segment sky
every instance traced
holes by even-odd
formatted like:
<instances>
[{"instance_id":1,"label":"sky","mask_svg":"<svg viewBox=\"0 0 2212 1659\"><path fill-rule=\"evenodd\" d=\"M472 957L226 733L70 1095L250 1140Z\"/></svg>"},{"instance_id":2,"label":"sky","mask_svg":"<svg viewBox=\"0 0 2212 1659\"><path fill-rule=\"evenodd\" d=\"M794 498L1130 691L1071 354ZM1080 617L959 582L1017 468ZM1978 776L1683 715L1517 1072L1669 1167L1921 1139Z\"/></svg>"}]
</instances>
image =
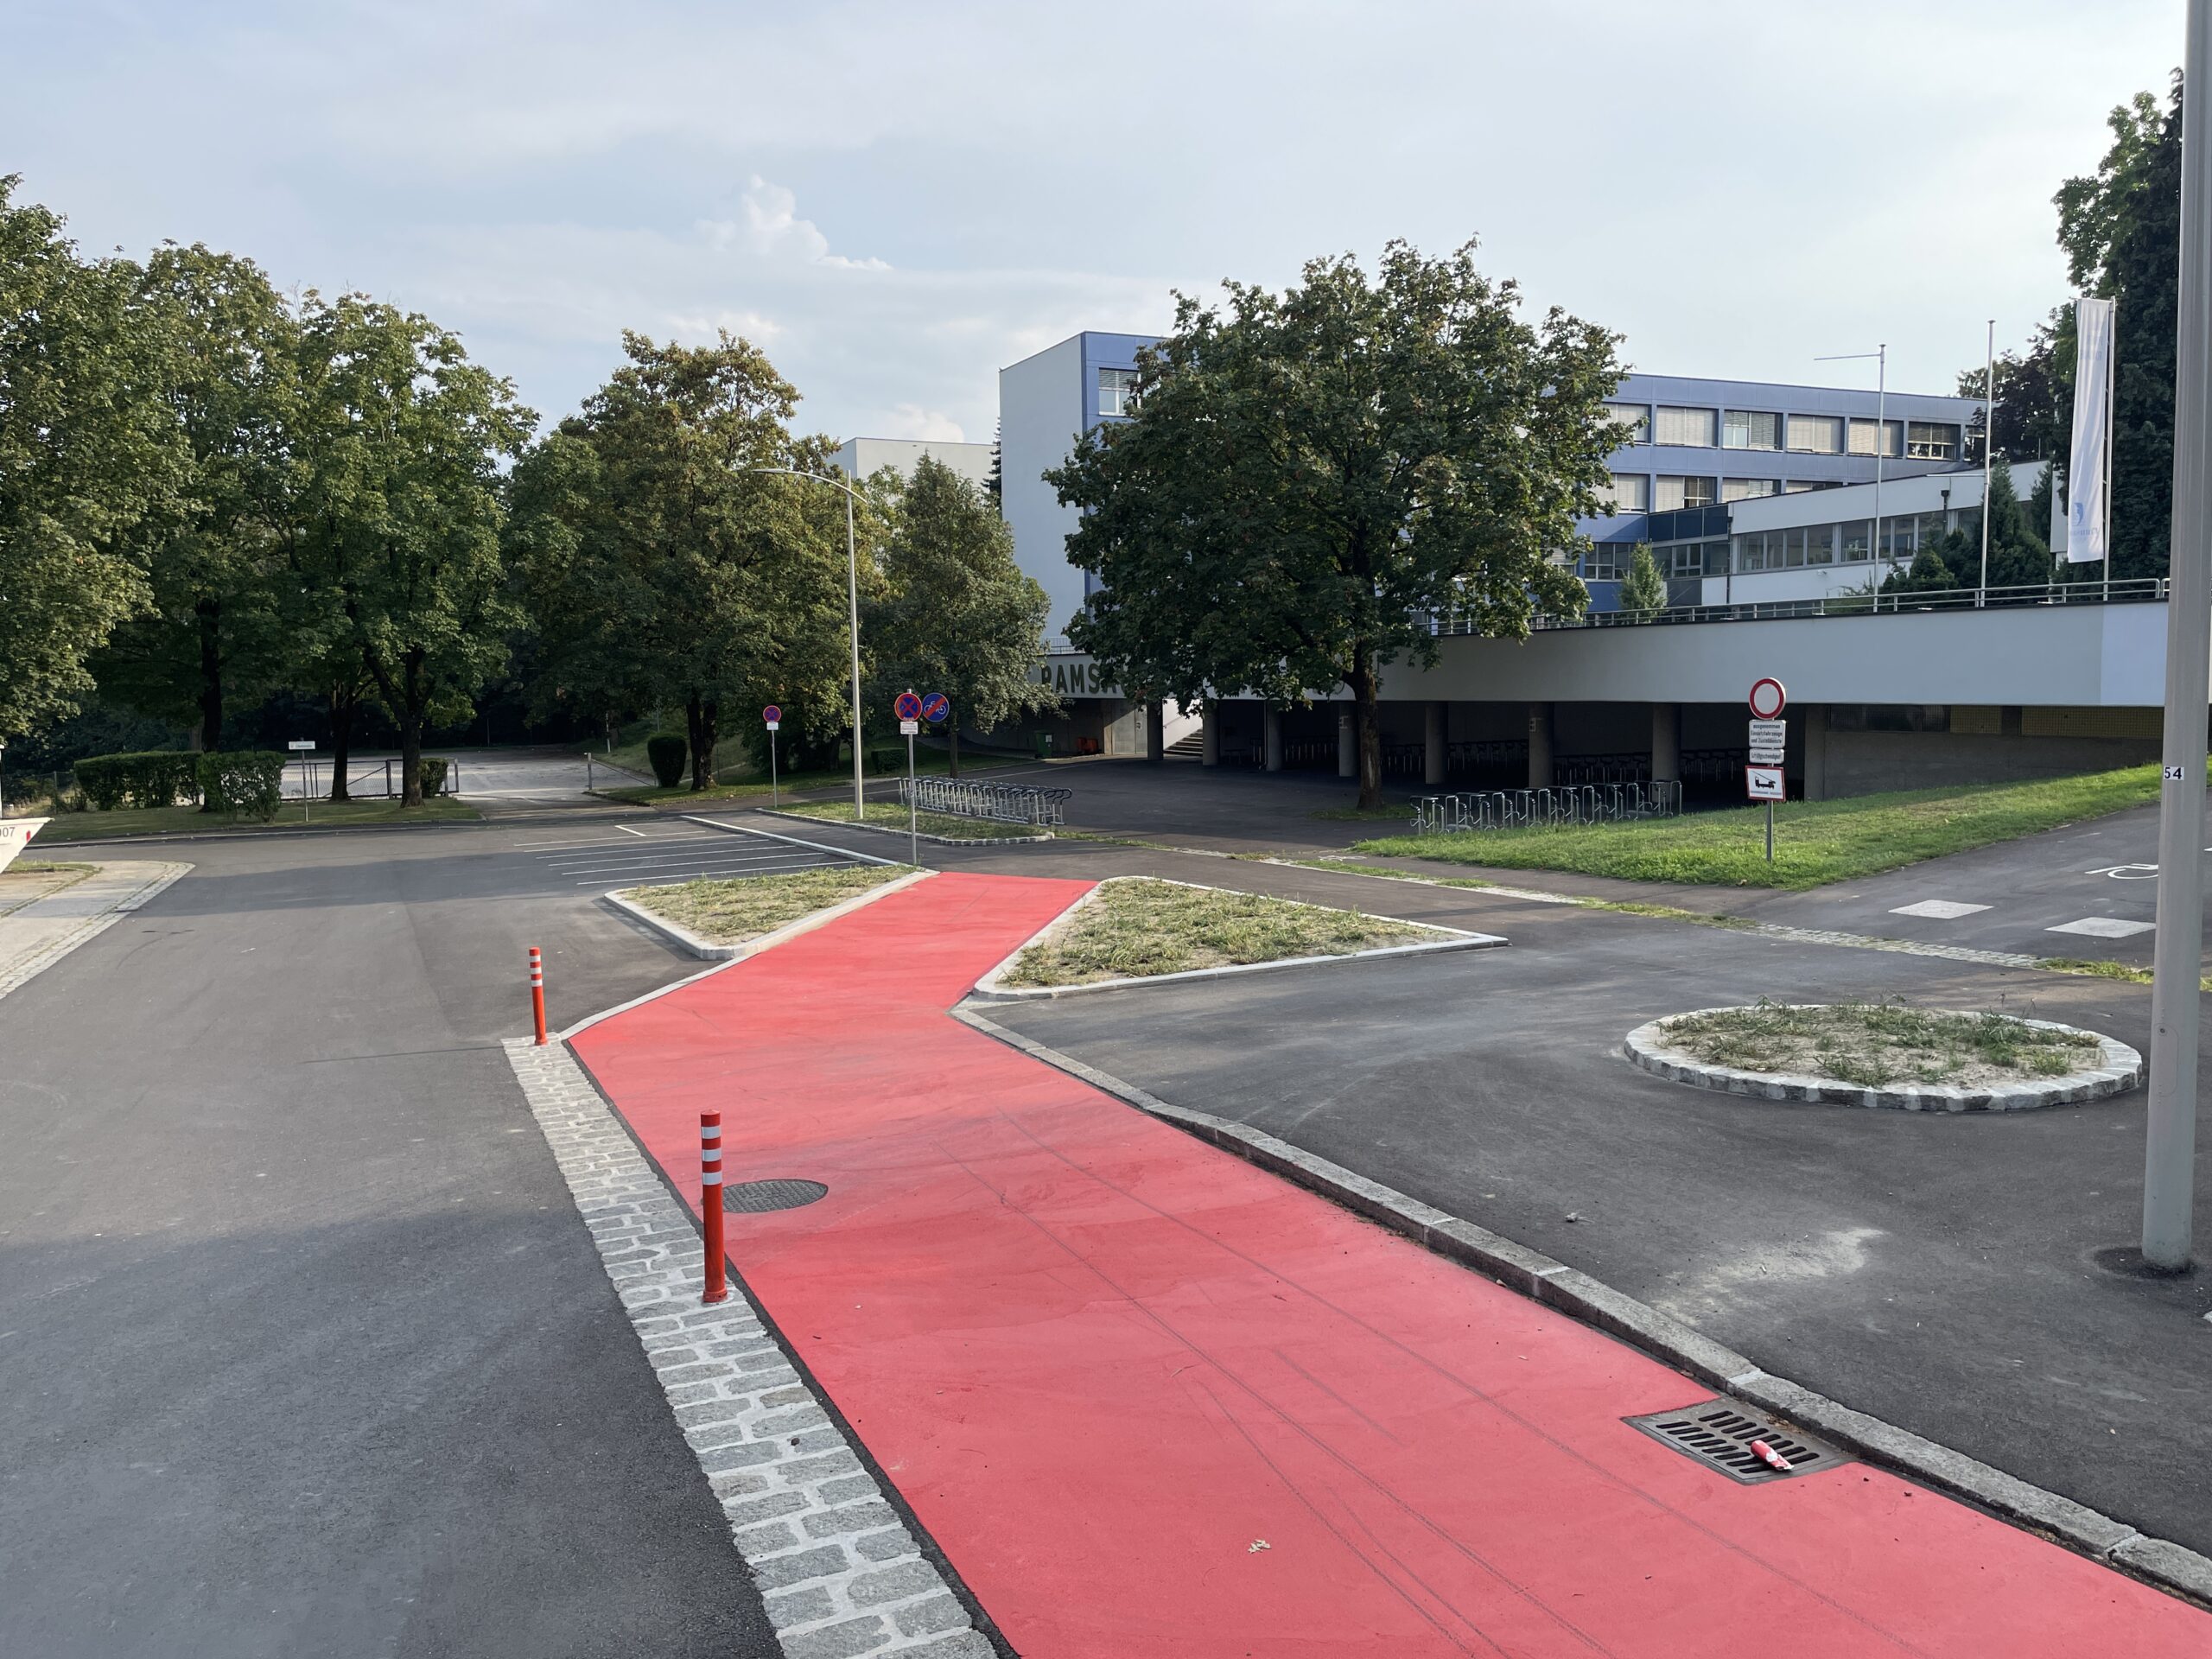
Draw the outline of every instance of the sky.
<instances>
[{"instance_id":1,"label":"sky","mask_svg":"<svg viewBox=\"0 0 2212 1659\"><path fill-rule=\"evenodd\" d=\"M1873 365L1812 359L1888 344L1891 386L1940 392L1982 359L1986 320L2015 348L2068 290L2050 198L2064 177L2094 170L2112 107L2140 89L2164 92L2183 49L2181 0L1955 3L1420 3L1118 0L1116 4L857 3L266 3L5 0L0 171L61 213L88 252L195 240L253 257L283 287L361 290L435 318L550 421L572 410L620 360L623 329L698 343L723 327L754 340L801 391L800 429L829 435L989 440L1000 367L1083 328L1154 333L1171 321L1175 290L1209 297L1224 277L1281 287L1313 257L1372 257L1392 238L1441 254L1473 237L1486 275L1518 281L1532 316L1554 304L1621 332L1625 365L1656 372L1872 385Z\"/></svg>"}]
</instances>

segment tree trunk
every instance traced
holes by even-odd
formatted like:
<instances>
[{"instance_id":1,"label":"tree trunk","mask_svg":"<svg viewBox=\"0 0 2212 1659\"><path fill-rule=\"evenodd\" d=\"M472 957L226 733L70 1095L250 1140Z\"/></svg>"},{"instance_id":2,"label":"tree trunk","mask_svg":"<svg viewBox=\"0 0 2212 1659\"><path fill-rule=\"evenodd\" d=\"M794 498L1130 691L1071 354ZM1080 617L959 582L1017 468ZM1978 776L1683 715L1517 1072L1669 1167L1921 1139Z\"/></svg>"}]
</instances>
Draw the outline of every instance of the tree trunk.
<instances>
[{"instance_id":1,"label":"tree trunk","mask_svg":"<svg viewBox=\"0 0 2212 1659\"><path fill-rule=\"evenodd\" d=\"M714 781L714 755L717 740L718 702L695 692L686 700L687 737L691 753L692 790L697 791L710 789Z\"/></svg>"},{"instance_id":2,"label":"tree trunk","mask_svg":"<svg viewBox=\"0 0 2212 1659\"><path fill-rule=\"evenodd\" d=\"M1382 768L1377 684L1370 648L1360 645L1354 649L1352 670L1347 679L1355 696L1356 741L1359 785L1358 809L1362 810L1377 810L1382 805Z\"/></svg>"},{"instance_id":3,"label":"tree trunk","mask_svg":"<svg viewBox=\"0 0 2212 1659\"><path fill-rule=\"evenodd\" d=\"M201 749L211 753L221 748L223 710L219 600L204 596L195 603L199 652L199 698ZM213 811L213 807L203 800L201 810Z\"/></svg>"},{"instance_id":4,"label":"tree trunk","mask_svg":"<svg viewBox=\"0 0 2212 1659\"><path fill-rule=\"evenodd\" d=\"M425 715L422 663L418 653L410 653L404 664L400 713L403 782L402 807L417 807L423 804L422 743Z\"/></svg>"},{"instance_id":5,"label":"tree trunk","mask_svg":"<svg viewBox=\"0 0 2212 1659\"><path fill-rule=\"evenodd\" d=\"M334 802L351 801L347 779L352 728L359 699L358 690L341 690L334 686L327 699L332 733L332 785L329 798Z\"/></svg>"},{"instance_id":6,"label":"tree trunk","mask_svg":"<svg viewBox=\"0 0 2212 1659\"><path fill-rule=\"evenodd\" d=\"M959 777L959 743L957 718L947 721L948 740L949 776L955 778Z\"/></svg>"}]
</instances>

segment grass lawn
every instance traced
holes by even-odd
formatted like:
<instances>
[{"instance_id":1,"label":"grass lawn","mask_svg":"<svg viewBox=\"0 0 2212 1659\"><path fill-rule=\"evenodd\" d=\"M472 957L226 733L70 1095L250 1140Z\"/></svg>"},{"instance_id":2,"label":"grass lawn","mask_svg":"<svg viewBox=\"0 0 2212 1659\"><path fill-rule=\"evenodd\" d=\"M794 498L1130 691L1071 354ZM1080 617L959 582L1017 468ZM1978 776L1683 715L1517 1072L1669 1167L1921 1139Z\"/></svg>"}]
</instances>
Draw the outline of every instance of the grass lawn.
<instances>
[{"instance_id":1,"label":"grass lawn","mask_svg":"<svg viewBox=\"0 0 2212 1659\"><path fill-rule=\"evenodd\" d=\"M1776 861L1770 866L1764 857L1764 811L1758 806L1627 823L1382 838L1358 842L1359 853L1523 869L1559 869L1631 880L1794 889L1810 888L2014 838L2156 801L2160 767L2150 766L2024 783L1894 792L1829 802L1783 804L1776 811Z\"/></svg>"},{"instance_id":2,"label":"grass lawn","mask_svg":"<svg viewBox=\"0 0 2212 1659\"><path fill-rule=\"evenodd\" d=\"M916 815L915 826L921 834L958 839L991 840L1001 839L1030 840L1050 832L1041 827L966 817L924 810ZM830 822L852 823L853 815L849 800L823 802L785 803L781 810ZM903 831L909 827L908 808L898 802L870 801L866 804L864 823Z\"/></svg>"},{"instance_id":3,"label":"grass lawn","mask_svg":"<svg viewBox=\"0 0 2212 1659\"><path fill-rule=\"evenodd\" d=\"M1873 1089L1902 1078L1925 1084L1979 1087L2040 1077L2056 1077L2093 1065L2099 1057L2097 1038L2084 1032L2043 1030L1993 1012L1974 1014L1913 1009L1894 1002L1789 1007L1763 1002L1756 1006L1680 1016L1662 1024L1666 1042L1713 1065L1775 1075L1826 1077Z\"/></svg>"},{"instance_id":4,"label":"grass lawn","mask_svg":"<svg viewBox=\"0 0 2212 1659\"><path fill-rule=\"evenodd\" d=\"M626 889L621 896L720 945L743 943L906 874L912 867L900 865L807 869L732 879L700 879L679 884Z\"/></svg>"},{"instance_id":5,"label":"grass lawn","mask_svg":"<svg viewBox=\"0 0 2212 1659\"><path fill-rule=\"evenodd\" d=\"M1112 878L1103 883L1091 899L1022 954L1001 982L1012 987L1054 987L1297 957L1351 954L1359 950L1446 938L1449 934L1414 924L1267 896L1201 887L1147 878Z\"/></svg>"},{"instance_id":6,"label":"grass lawn","mask_svg":"<svg viewBox=\"0 0 2212 1659\"><path fill-rule=\"evenodd\" d=\"M35 836L32 847L42 849L51 843L115 837L222 832L249 833L260 830L298 828L304 820L301 804L288 801L267 824L249 818L234 822L222 813L205 813L192 806L73 812L54 817ZM389 800L339 804L315 802L307 820L315 826L348 827L379 823L475 820L480 815L475 809L451 798L438 797L412 810Z\"/></svg>"}]
</instances>

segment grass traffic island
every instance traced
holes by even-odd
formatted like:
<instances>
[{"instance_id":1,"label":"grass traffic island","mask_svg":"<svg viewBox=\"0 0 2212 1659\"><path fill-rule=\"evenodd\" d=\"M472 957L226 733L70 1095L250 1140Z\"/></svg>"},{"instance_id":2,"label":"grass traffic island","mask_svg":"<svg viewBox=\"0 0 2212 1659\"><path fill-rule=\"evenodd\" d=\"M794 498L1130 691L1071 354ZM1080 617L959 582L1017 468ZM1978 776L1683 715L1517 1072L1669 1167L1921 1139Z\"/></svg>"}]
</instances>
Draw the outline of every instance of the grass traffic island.
<instances>
[{"instance_id":1,"label":"grass traffic island","mask_svg":"<svg viewBox=\"0 0 2212 1659\"><path fill-rule=\"evenodd\" d=\"M298 801L287 801L270 820L236 819L223 812L207 812L195 806L72 811L54 816L34 838L34 848L58 842L173 835L244 834L276 830L346 828L373 824L474 821L480 816L475 808L453 798L439 796L410 809L390 799L346 803L315 802L306 813Z\"/></svg>"},{"instance_id":2,"label":"grass traffic island","mask_svg":"<svg viewBox=\"0 0 2212 1659\"><path fill-rule=\"evenodd\" d=\"M1897 1002L1787 1005L1762 1001L1755 1005L1699 1011L1654 1020L1629 1034L1624 1051L1637 1065L1672 1079L1725 1091L1779 1099L1821 1100L1916 1110L2005 1110L2101 1098L2135 1086L2144 1075L2141 1057L2133 1048L2091 1031L1994 1012L1965 1013L1916 1008Z\"/></svg>"},{"instance_id":3,"label":"grass traffic island","mask_svg":"<svg viewBox=\"0 0 2212 1659\"><path fill-rule=\"evenodd\" d=\"M984 995L1034 995L1077 987L1096 987L1224 969L1240 969L1346 957L1386 950L1463 948L1504 943L1499 938L1283 899L1144 877L1108 879L993 973L978 988Z\"/></svg>"},{"instance_id":4,"label":"grass traffic island","mask_svg":"<svg viewBox=\"0 0 2212 1659\"><path fill-rule=\"evenodd\" d=\"M913 873L907 864L829 867L625 889L614 896L695 936L701 943L715 946L741 945Z\"/></svg>"},{"instance_id":5,"label":"grass traffic island","mask_svg":"<svg viewBox=\"0 0 2212 1659\"><path fill-rule=\"evenodd\" d=\"M915 815L914 829L921 836L943 841L1033 841L1051 838L1051 831L1043 827L923 810ZM783 813L850 825L855 822L849 799L823 802L785 802L779 810ZM909 827L909 808L899 802L868 801L860 826L906 833Z\"/></svg>"},{"instance_id":6,"label":"grass traffic island","mask_svg":"<svg viewBox=\"0 0 2212 1659\"><path fill-rule=\"evenodd\" d=\"M1359 853L1517 869L1558 869L1627 880L1802 890L2020 837L2156 801L2161 768L2149 766L2024 783L1894 792L1834 801L1786 803L1776 809L1775 862L1764 861L1765 810L1753 807L1691 814L1681 817L1568 827L1391 836L1357 842Z\"/></svg>"}]
</instances>

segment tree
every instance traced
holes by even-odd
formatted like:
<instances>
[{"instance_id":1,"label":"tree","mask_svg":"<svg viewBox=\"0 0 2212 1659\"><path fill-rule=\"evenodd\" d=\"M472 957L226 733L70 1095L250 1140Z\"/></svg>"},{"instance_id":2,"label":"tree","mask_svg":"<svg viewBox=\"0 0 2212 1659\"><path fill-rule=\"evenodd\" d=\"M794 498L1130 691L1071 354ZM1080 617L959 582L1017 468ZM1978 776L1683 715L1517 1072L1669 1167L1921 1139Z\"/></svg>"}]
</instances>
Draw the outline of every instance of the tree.
<instances>
[{"instance_id":1,"label":"tree","mask_svg":"<svg viewBox=\"0 0 2212 1659\"><path fill-rule=\"evenodd\" d=\"M1634 550L1629 571L1622 582L1618 594L1618 609L1643 620L1649 620L1666 607L1669 600L1667 584L1648 544L1638 543Z\"/></svg>"},{"instance_id":2,"label":"tree","mask_svg":"<svg viewBox=\"0 0 2212 1659\"><path fill-rule=\"evenodd\" d=\"M768 474L762 468L829 469L827 445L795 443L787 429L798 396L757 347L724 333L715 345L690 348L626 334L626 364L519 465L512 488L518 512L512 539L531 611L543 632L540 699L576 696L586 708L682 706L696 791L712 785L723 703L732 697L783 703L794 736L836 730L841 718L847 619L844 503L836 492L806 480ZM863 504L859 531L873 534L874 516ZM873 563L861 572L873 588Z\"/></svg>"},{"instance_id":3,"label":"tree","mask_svg":"<svg viewBox=\"0 0 2212 1659\"><path fill-rule=\"evenodd\" d=\"M168 511L149 523L148 559L152 607L119 629L94 668L104 696L150 716L197 727L200 747L222 747L227 690L270 688L279 679L286 636L277 613L282 546L270 517L284 495L279 481L290 434L297 327L287 304L252 263L199 246L157 250L146 266L143 292L172 343L167 401L190 459L185 486Z\"/></svg>"},{"instance_id":4,"label":"tree","mask_svg":"<svg viewBox=\"0 0 2212 1659\"><path fill-rule=\"evenodd\" d=\"M987 496L950 468L925 455L900 496L883 562L887 591L864 631L876 658L878 679L895 690L912 687L945 691L954 707L948 729L950 772L959 774L959 728L963 722L986 731L1008 718L1057 706L1057 696L1036 679L1049 603L1044 590L1014 563L1012 533Z\"/></svg>"},{"instance_id":5,"label":"tree","mask_svg":"<svg viewBox=\"0 0 2212 1659\"><path fill-rule=\"evenodd\" d=\"M86 664L117 626L149 603L141 537L146 524L172 508L187 472L182 444L162 396L170 380L169 342L146 298L138 267L118 258L81 263L59 216L37 205L14 206L16 176L0 177L0 735L16 735L72 712L92 683Z\"/></svg>"},{"instance_id":6,"label":"tree","mask_svg":"<svg viewBox=\"0 0 2212 1659\"><path fill-rule=\"evenodd\" d=\"M1383 666L1402 658L1426 666L1438 655L1430 618L1449 611L1486 634L1524 637L1535 610L1579 614L1588 595L1570 565L1586 542L1574 519L1598 513L1617 431L1603 404L1619 381L1613 334L1554 308L1537 327L1521 321L1517 286L1489 282L1474 269L1471 242L1440 261L1393 242L1373 279L1349 256L1313 261L1282 295L1231 283L1225 317L1179 295L1174 334L1141 355L1137 414L1087 434L1048 481L1084 514L1067 543L1070 559L1103 582L1069 628L1135 697L1192 702L1248 690L1282 705L1350 688L1356 705L1361 804L1381 804L1380 681Z\"/></svg>"},{"instance_id":7,"label":"tree","mask_svg":"<svg viewBox=\"0 0 2212 1659\"><path fill-rule=\"evenodd\" d=\"M1987 585L1993 588L2042 585L2052 579L2051 555L2045 539L2035 531L2028 512L2016 494L2010 466L2000 463L1992 468L1988 509L1990 518ZM1982 539L1979 513L1961 513L1961 524L1922 549L1908 572L1894 573L1883 584L1883 591L1927 591L1937 588L1974 588L1981 584ZM1937 565L1933 572L1923 568L1923 559L1932 556Z\"/></svg>"},{"instance_id":8,"label":"tree","mask_svg":"<svg viewBox=\"0 0 2212 1659\"><path fill-rule=\"evenodd\" d=\"M522 619L505 595L500 544L503 499L499 460L521 451L534 418L514 401L509 383L468 360L457 338L422 316L350 294L328 302L310 293L303 308L304 406L294 441L301 464L297 575L330 664L348 663L353 651L399 728L405 806L422 802L422 739L428 722L465 715L470 697L505 661L507 631Z\"/></svg>"}]
</instances>

